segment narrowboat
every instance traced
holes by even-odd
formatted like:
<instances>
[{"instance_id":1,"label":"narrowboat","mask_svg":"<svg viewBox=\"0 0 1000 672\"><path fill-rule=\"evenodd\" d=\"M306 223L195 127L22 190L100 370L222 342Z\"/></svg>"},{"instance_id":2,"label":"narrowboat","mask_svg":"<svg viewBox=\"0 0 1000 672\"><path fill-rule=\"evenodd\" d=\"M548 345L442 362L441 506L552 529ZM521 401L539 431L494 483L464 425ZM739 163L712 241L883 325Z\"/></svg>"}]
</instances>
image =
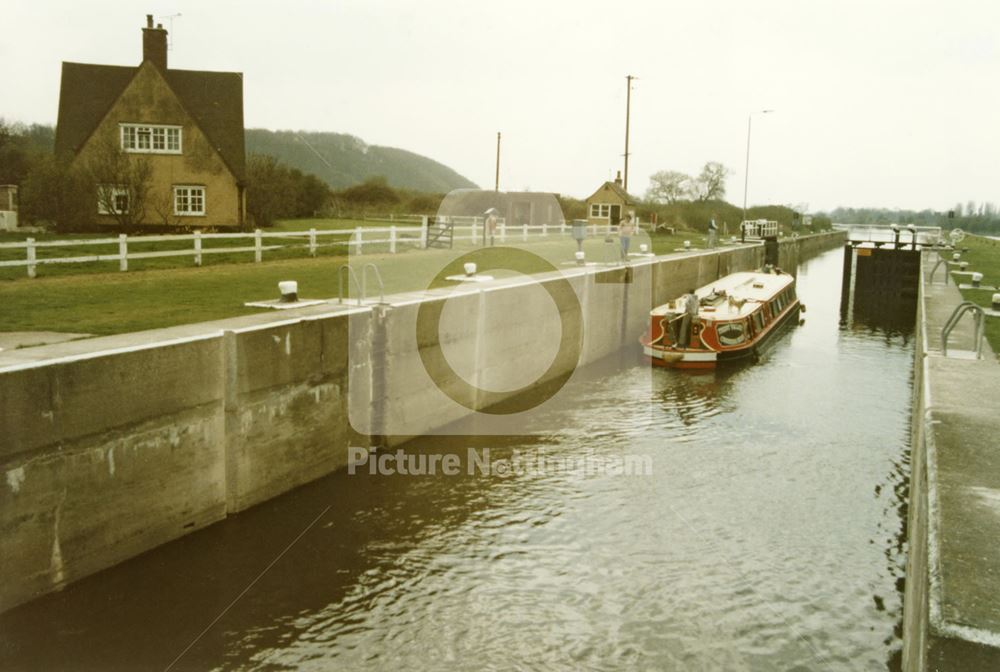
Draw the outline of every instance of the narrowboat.
<instances>
[{"instance_id":1,"label":"narrowboat","mask_svg":"<svg viewBox=\"0 0 1000 672\"><path fill-rule=\"evenodd\" d=\"M756 356L760 348L786 325L798 323L800 311L806 310L797 299L794 276L775 268L766 268L760 271L734 273L696 290L697 316L693 315L693 300L687 295L651 310L649 331L639 339L645 354L654 365L676 368L706 369L715 367L718 363Z\"/></svg>"}]
</instances>

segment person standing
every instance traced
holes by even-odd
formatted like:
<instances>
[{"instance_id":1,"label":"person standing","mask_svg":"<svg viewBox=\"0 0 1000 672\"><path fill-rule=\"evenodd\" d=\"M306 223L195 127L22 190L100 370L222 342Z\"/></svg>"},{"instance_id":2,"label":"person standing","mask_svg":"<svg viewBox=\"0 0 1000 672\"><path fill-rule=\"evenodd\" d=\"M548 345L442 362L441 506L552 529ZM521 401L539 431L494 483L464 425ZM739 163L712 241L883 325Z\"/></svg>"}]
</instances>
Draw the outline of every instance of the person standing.
<instances>
[{"instance_id":1,"label":"person standing","mask_svg":"<svg viewBox=\"0 0 1000 672\"><path fill-rule=\"evenodd\" d=\"M690 289L682 299L683 316L681 320L677 342L678 347L683 349L689 346L692 325L697 318L699 313L700 303L694 289Z\"/></svg>"},{"instance_id":2,"label":"person standing","mask_svg":"<svg viewBox=\"0 0 1000 672\"><path fill-rule=\"evenodd\" d=\"M715 215L713 214L709 221L708 230L708 248L712 249L716 247L717 241L718 227L717 227Z\"/></svg>"},{"instance_id":3,"label":"person standing","mask_svg":"<svg viewBox=\"0 0 1000 672\"><path fill-rule=\"evenodd\" d=\"M490 246L494 246L494 240L497 221L497 217L498 211L494 208L490 207L485 213L484 230L484 246L488 237Z\"/></svg>"},{"instance_id":4,"label":"person standing","mask_svg":"<svg viewBox=\"0 0 1000 672\"><path fill-rule=\"evenodd\" d=\"M629 252L630 243L630 239L634 232L635 228L631 213L626 213L619 224L619 233L621 248L621 256L623 261L627 261Z\"/></svg>"}]
</instances>

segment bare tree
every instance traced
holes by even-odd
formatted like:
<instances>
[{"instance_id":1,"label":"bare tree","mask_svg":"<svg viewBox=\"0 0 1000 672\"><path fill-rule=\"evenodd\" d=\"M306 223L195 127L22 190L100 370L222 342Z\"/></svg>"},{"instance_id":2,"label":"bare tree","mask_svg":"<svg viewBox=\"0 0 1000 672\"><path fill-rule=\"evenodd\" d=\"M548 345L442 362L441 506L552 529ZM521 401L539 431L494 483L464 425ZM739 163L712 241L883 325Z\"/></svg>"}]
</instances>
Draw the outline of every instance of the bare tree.
<instances>
[{"instance_id":1,"label":"bare tree","mask_svg":"<svg viewBox=\"0 0 1000 672\"><path fill-rule=\"evenodd\" d=\"M650 178L650 185L646 193L647 200L659 203L673 203L688 196L692 181L691 177L678 171L665 170L654 173Z\"/></svg>"},{"instance_id":2,"label":"bare tree","mask_svg":"<svg viewBox=\"0 0 1000 672\"><path fill-rule=\"evenodd\" d=\"M121 228L133 228L144 220L148 204L151 185L152 167L147 157L130 155L120 148L113 135L97 141L87 159L84 170L97 190L97 200L99 213L113 217Z\"/></svg>"},{"instance_id":3,"label":"bare tree","mask_svg":"<svg viewBox=\"0 0 1000 672\"><path fill-rule=\"evenodd\" d=\"M152 209L161 224L165 227L179 227L184 224L182 216L177 214L175 206L173 189L168 187L161 190L151 190L147 195L148 207Z\"/></svg>"},{"instance_id":4,"label":"bare tree","mask_svg":"<svg viewBox=\"0 0 1000 672\"><path fill-rule=\"evenodd\" d=\"M725 195L726 187L725 180L731 171L719 162L710 161L706 163L698 177L694 181L694 190L695 198L700 201L715 200L722 200Z\"/></svg>"}]
</instances>

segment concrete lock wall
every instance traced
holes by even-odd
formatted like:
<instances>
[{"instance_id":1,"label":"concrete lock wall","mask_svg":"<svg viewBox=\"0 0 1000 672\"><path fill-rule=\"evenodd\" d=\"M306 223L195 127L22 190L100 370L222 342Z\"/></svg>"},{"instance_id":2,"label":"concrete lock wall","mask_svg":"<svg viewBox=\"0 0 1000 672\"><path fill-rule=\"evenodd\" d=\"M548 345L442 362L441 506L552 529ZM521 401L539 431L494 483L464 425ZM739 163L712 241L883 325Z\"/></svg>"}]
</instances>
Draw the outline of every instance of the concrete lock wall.
<instances>
[{"instance_id":1,"label":"concrete lock wall","mask_svg":"<svg viewBox=\"0 0 1000 672\"><path fill-rule=\"evenodd\" d=\"M649 309L728 273L760 267L763 248L754 246L649 260L626 268L582 269L481 291L430 293L426 298L406 298L383 305L345 308L327 305L201 324L19 350L0 355L0 462L5 482L0 485L0 611L6 610L344 467L350 445L397 445L416 433L430 432L473 412L459 404L446 404L416 355L437 337L458 372L507 397L525 383L517 369L544 368L556 355L542 344L554 339L561 323L544 286L566 281L580 301L579 361L558 361L549 378L634 345L647 323ZM842 245L842 233L781 242L790 255L808 246L810 254ZM419 333L416 324L421 303L445 302L438 334Z\"/></svg>"},{"instance_id":2,"label":"concrete lock wall","mask_svg":"<svg viewBox=\"0 0 1000 672\"><path fill-rule=\"evenodd\" d=\"M971 317L966 316L951 333L948 357L942 350L942 328L963 298L953 283L929 283L925 277L937 258L926 259L919 283L913 412L911 431L911 470L908 515L908 549L904 603L902 669L908 672L1000 669L1000 607L995 598L1000 592L1000 556L996 551L996 540L1000 533L1000 517L996 503L1000 498L1000 463L997 459L995 391L1000 387L1000 366L988 344L984 344L984 356L977 360L969 349L974 342Z\"/></svg>"}]
</instances>

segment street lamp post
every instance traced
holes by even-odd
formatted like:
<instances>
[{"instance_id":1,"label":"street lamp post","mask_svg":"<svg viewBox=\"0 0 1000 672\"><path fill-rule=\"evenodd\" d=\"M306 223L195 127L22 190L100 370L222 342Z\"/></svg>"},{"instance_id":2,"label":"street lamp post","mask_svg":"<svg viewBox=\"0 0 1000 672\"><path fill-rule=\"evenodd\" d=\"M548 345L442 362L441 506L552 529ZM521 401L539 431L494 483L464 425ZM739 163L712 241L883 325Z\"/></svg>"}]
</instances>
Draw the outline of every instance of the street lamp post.
<instances>
[{"instance_id":1,"label":"street lamp post","mask_svg":"<svg viewBox=\"0 0 1000 672\"><path fill-rule=\"evenodd\" d=\"M751 130L752 118L754 113L749 113L748 118L747 141L745 171L745 182L744 189L743 210L741 226L741 242L745 242L745 227L747 206L748 184L750 149ZM768 109L758 111L762 114L772 113L774 110Z\"/></svg>"}]
</instances>

